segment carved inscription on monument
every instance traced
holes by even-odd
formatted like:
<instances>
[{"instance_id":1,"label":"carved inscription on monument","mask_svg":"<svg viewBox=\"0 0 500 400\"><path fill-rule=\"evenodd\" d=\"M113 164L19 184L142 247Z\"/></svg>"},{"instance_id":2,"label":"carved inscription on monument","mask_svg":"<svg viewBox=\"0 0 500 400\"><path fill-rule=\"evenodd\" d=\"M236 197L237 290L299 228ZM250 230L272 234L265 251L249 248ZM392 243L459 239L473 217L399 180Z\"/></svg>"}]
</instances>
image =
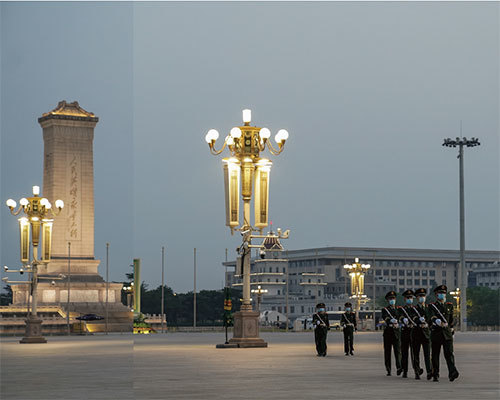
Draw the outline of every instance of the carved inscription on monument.
<instances>
[{"instance_id":1,"label":"carved inscription on monument","mask_svg":"<svg viewBox=\"0 0 500 400\"><path fill-rule=\"evenodd\" d=\"M67 230L66 235L66 240L81 240L81 212L82 200L81 186L82 188L81 179L81 159L79 154L69 153L67 156L66 170L67 188L67 202L66 206L68 210Z\"/></svg>"}]
</instances>

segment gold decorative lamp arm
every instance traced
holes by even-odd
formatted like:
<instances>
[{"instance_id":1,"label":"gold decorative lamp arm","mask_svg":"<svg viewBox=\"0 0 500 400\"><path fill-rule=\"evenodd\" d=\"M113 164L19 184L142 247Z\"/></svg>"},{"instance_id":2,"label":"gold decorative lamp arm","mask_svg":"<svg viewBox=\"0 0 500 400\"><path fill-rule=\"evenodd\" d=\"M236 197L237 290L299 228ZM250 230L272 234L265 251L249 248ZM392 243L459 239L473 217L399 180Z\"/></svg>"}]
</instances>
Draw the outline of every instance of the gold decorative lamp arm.
<instances>
[{"instance_id":1,"label":"gold decorative lamp arm","mask_svg":"<svg viewBox=\"0 0 500 400\"><path fill-rule=\"evenodd\" d=\"M286 130L282 129L280 130L279 130L275 137L275 141L276 141L278 145L278 149L274 148L270 140L266 140L269 149L272 154L274 155L278 155L283 151L284 147L284 145L289 136L288 132Z\"/></svg>"},{"instance_id":2,"label":"gold decorative lamp arm","mask_svg":"<svg viewBox=\"0 0 500 400\"><path fill-rule=\"evenodd\" d=\"M16 201L12 199L8 199L6 202L6 204L10 211L12 215L18 215L24 207L21 203L16 211L15 209L17 205Z\"/></svg>"}]
</instances>

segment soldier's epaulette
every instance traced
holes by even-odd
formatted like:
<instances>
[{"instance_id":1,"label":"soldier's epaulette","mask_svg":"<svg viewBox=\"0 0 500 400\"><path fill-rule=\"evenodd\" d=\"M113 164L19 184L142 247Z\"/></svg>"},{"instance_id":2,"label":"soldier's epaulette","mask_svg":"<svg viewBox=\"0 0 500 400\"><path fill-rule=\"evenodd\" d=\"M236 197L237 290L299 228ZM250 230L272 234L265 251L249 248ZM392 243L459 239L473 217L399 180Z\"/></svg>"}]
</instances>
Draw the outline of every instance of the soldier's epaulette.
<instances>
[{"instance_id":1,"label":"soldier's epaulette","mask_svg":"<svg viewBox=\"0 0 500 400\"><path fill-rule=\"evenodd\" d=\"M403 307L399 306L396 306L396 309L401 309Z\"/></svg>"},{"instance_id":2,"label":"soldier's epaulette","mask_svg":"<svg viewBox=\"0 0 500 400\"><path fill-rule=\"evenodd\" d=\"M446 302L447 305L454 305L450 302Z\"/></svg>"}]
</instances>

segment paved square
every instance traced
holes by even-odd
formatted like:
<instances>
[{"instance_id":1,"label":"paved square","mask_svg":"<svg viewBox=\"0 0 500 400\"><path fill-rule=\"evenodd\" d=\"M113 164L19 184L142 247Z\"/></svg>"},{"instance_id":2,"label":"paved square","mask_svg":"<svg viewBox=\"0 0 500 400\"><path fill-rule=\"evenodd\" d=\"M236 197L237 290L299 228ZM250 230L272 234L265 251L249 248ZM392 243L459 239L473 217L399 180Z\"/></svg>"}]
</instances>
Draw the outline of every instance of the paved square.
<instances>
[{"instance_id":1,"label":"paved square","mask_svg":"<svg viewBox=\"0 0 500 400\"><path fill-rule=\"evenodd\" d=\"M305 399L324 398L347 399L498 399L500 394L500 333L457 333L455 337L455 356L461 376L453 383L448 382L445 362L442 358L442 378L439 384L425 380L415 381L411 371L407 380L396 376L386 377L383 364L381 332L355 334L355 357L343 356L342 333L333 331L329 335L329 353L327 358L315 357L312 333L265 333L261 336L270 343L268 349L215 349L215 344L223 342L223 333L178 333L141 336L121 335L82 337L50 337L47 345L18 345L17 340L3 338L1 342L1 361L2 399L242 399Z\"/></svg>"}]
</instances>

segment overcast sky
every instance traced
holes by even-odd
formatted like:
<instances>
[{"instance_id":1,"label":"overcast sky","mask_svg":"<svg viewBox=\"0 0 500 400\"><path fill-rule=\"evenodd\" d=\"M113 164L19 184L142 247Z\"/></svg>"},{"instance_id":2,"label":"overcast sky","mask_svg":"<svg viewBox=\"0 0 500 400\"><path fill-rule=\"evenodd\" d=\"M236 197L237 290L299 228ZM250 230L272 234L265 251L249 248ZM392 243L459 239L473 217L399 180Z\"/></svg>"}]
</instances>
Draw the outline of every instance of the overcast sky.
<instances>
[{"instance_id":1,"label":"overcast sky","mask_svg":"<svg viewBox=\"0 0 500 400\"><path fill-rule=\"evenodd\" d=\"M105 243L110 242L111 279L121 282L133 258L143 259L143 278L154 288L160 283L161 245L166 246L166 282L177 291L192 290L193 248L198 249L198 289L222 287L224 251L228 247L231 260L241 237L231 236L225 222L221 158L210 155L203 137L208 129L217 128L222 136L241 121L241 109L252 108L254 124L276 131L283 127L291 133L283 154L272 158L270 212L274 225L291 229L291 238L284 244L290 249L330 246L363 246L458 249L458 162L455 149L442 148L443 137L457 137L462 119L464 137L479 136L482 146L466 150L466 248L499 251L499 3L167 3L0 3L1 85L1 170L0 201L29 194L32 185L42 183L43 140L37 118L63 100L75 101L99 117L94 142L95 175L96 257L104 261ZM1 205L1 264L16 265L18 256L17 220Z\"/></svg>"}]
</instances>

